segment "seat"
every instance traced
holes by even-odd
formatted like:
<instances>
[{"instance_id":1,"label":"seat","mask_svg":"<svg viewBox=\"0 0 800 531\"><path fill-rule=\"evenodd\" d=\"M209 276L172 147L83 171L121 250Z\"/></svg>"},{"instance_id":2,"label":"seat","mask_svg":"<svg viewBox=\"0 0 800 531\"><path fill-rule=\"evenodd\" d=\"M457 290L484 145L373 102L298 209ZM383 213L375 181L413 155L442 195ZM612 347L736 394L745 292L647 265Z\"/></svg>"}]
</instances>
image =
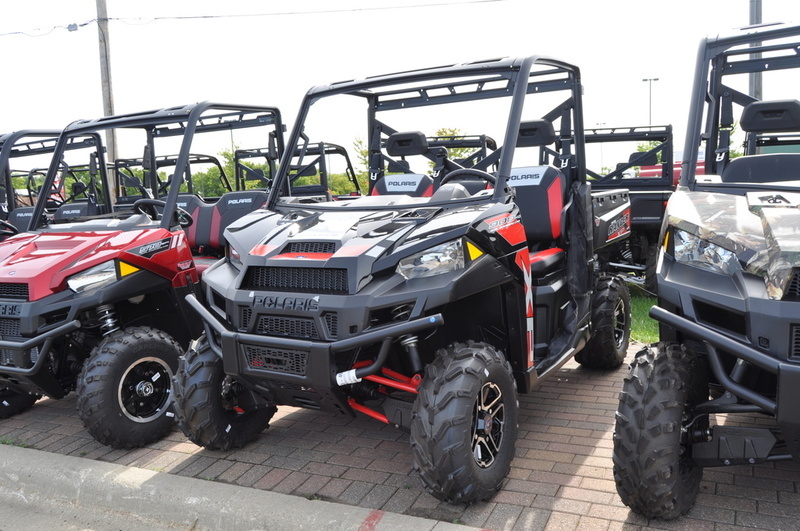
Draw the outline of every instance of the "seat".
<instances>
[{"instance_id":1,"label":"seat","mask_svg":"<svg viewBox=\"0 0 800 531\"><path fill-rule=\"evenodd\" d=\"M28 207L18 207L9 213L7 221L15 227L21 232L27 231L31 218L32 218L35 207L32 206Z\"/></svg>"},{"instance_id":2,"label":"seat","mask_svg":"<svg viewBox=\"0 0 800 531\"><path fill-rule=\"evenodd\" d=\"M747 155L733 159L724 167L720 177L723 183L762 183L800 180L800 153L767 153L769 154ZM773 100L771 101L758 101L748 104L742 112L740 126L746 133L771 133L800 132L800 100Z\"/></svg>"},{"instance_id":3,"label":"seat","mask_svg":"<svg viewBox=\"0 0 800 531\"><path fill-rule=\"evenodd\" d=\"M733 159L725 166L720 179L726 183L762 183L800 180L800 153L772 153L766 154L744 156Z\"/></svg>"},{"instance_id":4,"label":"seat","mask_svg":"<svg viewBox=\"0 0 800 531\"><path fill-rule=\"evenodd\" d=\"M515 201L519 208L529 245L539 242L548 242L558 239L562 233L562 213L565 205L566 179L562 171L550 166L531 166L511 169L508 183L515 188L516 197Z\"/></svg>"},{"instance_id":5,"label":"seat","mask_svg":"<svg viewBox=\"0 0 800 531\"><path fill-rule=\"evenodd\" d=\"M214 205L206 202L198 196L193 194L179 194L177 201L177 206L187 211L192 216L193 224L185 229L187 241L193 252L200 252L201 249L211 247L211 237L214 213Z\"/></svg>"},{"instance_id":6,"label":"seat","mask_svg":"<svg viewBox=\"0 0 800 531\"><path fill-rule=\"evenodd\" d=\"M226 192L214 205L207 203L197 196L190 194L181 194L178 199L178 205L192 215L193 224L185 229L186 236L193 253L193 258L197 272L201 275L205 269L223 257L225 242L223 235L225 229L233 222L246 214L262 207L267 202L267 193L260 190Z\"/></svg>"},{"instance_id":7,"label":"seat","mask_svg":"<svg viewBox=\"0 0 800 531\"><path fill-rule=\"evenodd\" d=\"M55 212L53 218L55 222L64 222L76 220L83 217L100 215L101 211L100 207L95 202L83 201L77 201L60 205Z\"/></svg>"}]
</instances>

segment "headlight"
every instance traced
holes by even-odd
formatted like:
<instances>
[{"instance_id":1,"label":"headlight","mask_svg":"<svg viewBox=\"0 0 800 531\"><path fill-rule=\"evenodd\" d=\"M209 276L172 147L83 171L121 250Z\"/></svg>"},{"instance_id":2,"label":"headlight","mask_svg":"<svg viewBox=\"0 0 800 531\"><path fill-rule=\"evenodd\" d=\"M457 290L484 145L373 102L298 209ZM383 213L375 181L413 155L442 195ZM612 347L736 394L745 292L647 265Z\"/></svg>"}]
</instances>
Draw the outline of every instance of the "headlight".
<instances>
[{"instance_id":1,"label":"headlight","mask_svg":"<svg viewBox=\"0 0 800 531\"><path fill-rule=\"evenodd\" d=\"M674 256L676 261L693 267L721 274L730 275L742 270L740 263L733 252L681 230L674 230Z\"/></svg>"},{"instance_id":2,"label":"headlight","mask_svg":"<svg viewBox=\"0 0 800 531\"><path fill-rule=\"evenodd\" d=\"M229 245L226 253L227 259L230 265L238 271L241 271L243 263L242 264L241 255L233 247Z\"/></svg>"},{"instance_id":3,"label":"headlight","mask_svg":"<svg viewBox=\"0 0 800 531\"><path fill-rule=\"evenodd\" d=\"M426 277L442 274L465 268L465 262L463 246L461 240L455 240L429 249L400 261L397 268L397 272L407 279Z\"/></svg>"},{"instance_id":4,"label":"headlight","mask_svg":"<svg viewBox=\"0 0 800 531\"><path fill-rule=\"evenodd\" d=\"M67 284L70 289L77 293L87 293L108 285L117 280L117 274L114 260L110 260L72 276L67 279Z\"/></svg>"}]
</instances>

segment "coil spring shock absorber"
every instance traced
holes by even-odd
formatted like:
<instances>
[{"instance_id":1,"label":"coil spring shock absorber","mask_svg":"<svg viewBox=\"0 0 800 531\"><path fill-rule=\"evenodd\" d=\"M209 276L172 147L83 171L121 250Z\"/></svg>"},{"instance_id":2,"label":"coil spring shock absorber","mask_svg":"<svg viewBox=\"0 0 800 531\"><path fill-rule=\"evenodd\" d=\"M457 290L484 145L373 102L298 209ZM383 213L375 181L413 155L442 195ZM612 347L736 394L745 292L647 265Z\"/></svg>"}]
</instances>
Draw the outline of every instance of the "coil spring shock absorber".
<instances>
[{"instance_id":1,"label":"coil spring shock absorber","mask_svg":"<svg viewBox=\"0 0 800 531\"><path fill-rule=\"evenodd\" d=\"M399 338L401 344L404 348L407 354L407 368L411 374L419 374L423 369L418 348L418 336L411 334L407 334ZM407 321L413 308L410 304L396 307L391 310L391 314L394 321Z\"/></svg>"},{"instance_id":2,"label":"coil spring shock absorber","mask_svg":"<svg viewBox=\"0 0 800 531\"><path fill-rule=\"evenodd\" d=\"M103 336L106 336L118 330L119 330L119 324L116 317L114 306L110 304L105 304L97 307L96 312L97 319L100 323L101 332Z\"/></svg>"}]
</instances>

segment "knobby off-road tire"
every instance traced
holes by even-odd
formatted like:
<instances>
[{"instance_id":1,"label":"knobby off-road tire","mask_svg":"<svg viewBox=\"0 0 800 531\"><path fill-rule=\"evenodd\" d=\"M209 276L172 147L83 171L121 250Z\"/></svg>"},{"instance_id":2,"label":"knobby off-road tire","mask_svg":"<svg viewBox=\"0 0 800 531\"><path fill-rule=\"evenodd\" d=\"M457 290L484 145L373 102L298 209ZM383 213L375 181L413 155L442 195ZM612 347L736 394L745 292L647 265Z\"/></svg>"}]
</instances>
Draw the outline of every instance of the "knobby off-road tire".
<instances>
[{"instance_id":1,"label":"knobby off-road tire","mask_svg":"<svg viewBox=\"0 0 800 531\"><path fill-rule=\"evenodd\" d=\"M468 344L457 344L439 351L433 363L428 365L413 408L410 438L415 469L420 475L428 491L437 498L453 503L471 503L486 499L500 489L509 471L514 452L518 429L518 408L516 384L509 364L501 353L490 346L482 343L469 342Z\"/></svg>"},{"instance_id":2,"label":"knobby off-road tire","mask_svg":"<svg viewBox=\"0 0 800 531\"><path fill-rule=\"evenodd\" d=\"M617 413L614 434L613 467L617 490L624 504L643 517L670 520L688 512L697 498L703 469L692 460L686 432L681 429L692 421L691 429L708 429L708 415L695 418L694 407L708 398L708 384L705 361L679 345L670 343L644 349L638 353L624 382Z\"/></svg>"},{"instance_id":3,"label":"knobby off-road tire","mask_svg":"<svg viewBox=\"0 0 800 531\"><path fill-rule=\"evenodd\" d=\"M184 434L197 445L214 450L227 450L242 447L249 442L255 440L262 431L267 428L277 408L236 382L226 386L222 360L211 349L203 335L194 349L189 349L181 360L174 384L174 392L178 425Z\"/></svg>"},{"instance_id":4,"label":"knobby off-road tire","mask_svg":"<svg viewBox=\"0 0 800 531\"><path fill-rule=\"evenodd\" d=\"M115 448L131 448L143 446L160 439L170 431L174 424L174 415L172 411L172 379L182 352L178 343L163 331L148 327L131 327L110 334L92 351L79 376L76 391L78 396L77 409L85 427L97 441Z\"/></svg>"},{"instance_id":5,"label":"knobby off-road tire","mask_svg":"<svg viewBox=\"0 0 800 531\"><path fill-rule=\"evenodd\" d=\"M20 393L6 389L0 389L0 419L5 419L25 411L33 406L33 404L42 396Z\"/></svg>"},{"instance_id":6,"label":"knobby off-road tire","mask_svg":"<svg viewBox=\"0 0 800 531\"><path fill-rule=\"evenodd\" d=\"M619 276L604 276L599 279L592 299L591 318L592 333L589 341L585 348L576 354L575 359L581 365L595 369L613 369L619 367L623 362L627 353L630 338L631 310L630 293L626 283Z\"/></svg>"}]
</instances>

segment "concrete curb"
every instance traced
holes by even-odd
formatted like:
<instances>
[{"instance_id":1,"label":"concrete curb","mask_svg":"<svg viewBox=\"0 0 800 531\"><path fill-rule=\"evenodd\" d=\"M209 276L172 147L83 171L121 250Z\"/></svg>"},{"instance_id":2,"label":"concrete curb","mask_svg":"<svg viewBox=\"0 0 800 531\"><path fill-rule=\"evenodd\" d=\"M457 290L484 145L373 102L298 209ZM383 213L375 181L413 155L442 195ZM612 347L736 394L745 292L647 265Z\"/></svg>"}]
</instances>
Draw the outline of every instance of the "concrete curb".
<instances>
[{"instance_id":1,"label":"concrete curb","mask_svg":"<svg viewBox=\"0 0 800 531\"><path fill-rule=\"evenodd\" d=\"M416 531L454 531L474 528L383 511L344 505L244 487L180 476L7 445L0 445L0 503L11 500L32 507L32 513L42 504L58 505L71 511L102 510L145 518L171 528L243 530L250 529L396 531L412 529Z\"/></svg>"}]
</instances>

